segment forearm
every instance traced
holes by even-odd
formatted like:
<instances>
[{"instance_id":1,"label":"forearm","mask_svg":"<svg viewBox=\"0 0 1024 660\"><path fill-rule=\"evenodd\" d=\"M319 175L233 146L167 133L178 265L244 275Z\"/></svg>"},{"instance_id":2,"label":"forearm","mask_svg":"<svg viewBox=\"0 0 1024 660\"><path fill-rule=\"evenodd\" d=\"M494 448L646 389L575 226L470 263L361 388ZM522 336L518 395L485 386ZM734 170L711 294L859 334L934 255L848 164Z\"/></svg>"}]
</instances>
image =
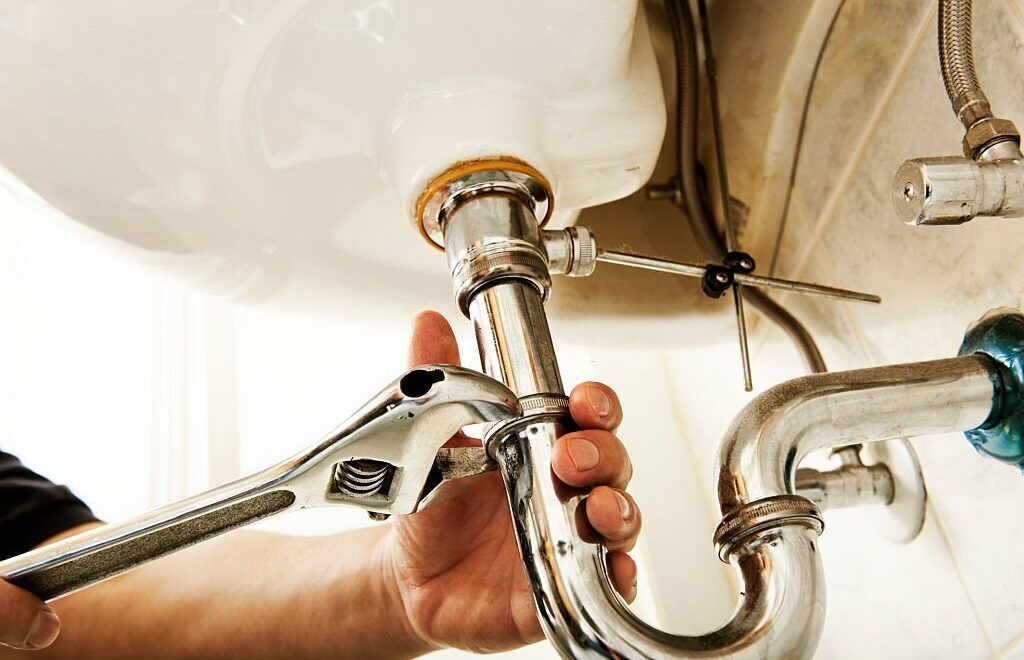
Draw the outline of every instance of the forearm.
<instances>
[{"instance_id":1,"label":"forearm","mask_svg":"<svg viewBox=\"0 0 1024 660\"><path fill-rule=\"evenodd\" d=\"M329 537L295 537L240 530L153 562L130 573L52 603L64 626L58 642L37 657L71 658L204 657L232 658L411 657L427 650L414 641L401 606L392 598L378 554L386 527L382 526Z\"/></svg>"}]
</instances>

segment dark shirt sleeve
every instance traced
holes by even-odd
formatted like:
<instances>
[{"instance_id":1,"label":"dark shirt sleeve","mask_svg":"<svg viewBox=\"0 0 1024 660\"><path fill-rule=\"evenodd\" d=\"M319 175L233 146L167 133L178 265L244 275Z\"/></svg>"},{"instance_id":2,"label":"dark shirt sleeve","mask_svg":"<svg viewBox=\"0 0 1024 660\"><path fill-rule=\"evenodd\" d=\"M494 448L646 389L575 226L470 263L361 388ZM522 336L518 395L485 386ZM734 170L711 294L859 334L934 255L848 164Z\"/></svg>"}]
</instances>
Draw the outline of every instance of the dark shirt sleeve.
<instances>
[{"instance_id":1,"label":"dark shirt sleeve","mask_svg":"<svg viewBox=\"0 0 1024 660\"><path fill-rule=\"evenodd\" d=\"M0 451L0 559L16 555L31 549L51 537L78 525L97 520L89 508L66 487L55 484L25 467L16 457Z\"/></svg>"}]
</instances>

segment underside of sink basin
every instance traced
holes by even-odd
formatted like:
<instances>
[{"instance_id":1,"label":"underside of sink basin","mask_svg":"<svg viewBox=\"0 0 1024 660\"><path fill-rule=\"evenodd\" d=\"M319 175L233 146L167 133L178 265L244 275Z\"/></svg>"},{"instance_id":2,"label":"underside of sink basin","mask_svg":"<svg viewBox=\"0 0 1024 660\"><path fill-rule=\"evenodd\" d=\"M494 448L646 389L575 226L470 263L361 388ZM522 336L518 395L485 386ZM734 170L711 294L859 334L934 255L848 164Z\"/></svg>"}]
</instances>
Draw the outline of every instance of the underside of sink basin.
<instances>
[{"instance_id":1,"label":"underside of sink basin","mask_svg":"<svg viewBox=\"0 0 1024 660\"><path fill-rule=\"evenodd\" d=\"M411 219L417 197L431 178L457 162L501 154L527 162L551 182L555 203L553 228L583 219L609 247L626 244L667 257L698 259L678 209L645 201L641 189L655 171L671 176L673 132L662 151L673 73L658 3L579 0L482 3L471 0L249 0L193 0L171 4L136 0L98 0L71 4L57 0L7 0L0 9L0 54L5 95L0 108L0 182L27 200L45 206L51 217L122 255L216 296L320 316L368 314L390 322L429 305L453 312L444 258L417 235ZM593 339L594 323L612 323L625 343L677 342L675 319L717 307L702 298L695 282L602 265L595 277L556 286L552 310L562 336ZM725 325L728 317L695 315L694 336ZM767 88L787 76L788 60L764 76ZM625 329L622 322L639 318L647 321ZM575 328L580 319L588 320L588 332Z\"/></svg>"}]
</instances>

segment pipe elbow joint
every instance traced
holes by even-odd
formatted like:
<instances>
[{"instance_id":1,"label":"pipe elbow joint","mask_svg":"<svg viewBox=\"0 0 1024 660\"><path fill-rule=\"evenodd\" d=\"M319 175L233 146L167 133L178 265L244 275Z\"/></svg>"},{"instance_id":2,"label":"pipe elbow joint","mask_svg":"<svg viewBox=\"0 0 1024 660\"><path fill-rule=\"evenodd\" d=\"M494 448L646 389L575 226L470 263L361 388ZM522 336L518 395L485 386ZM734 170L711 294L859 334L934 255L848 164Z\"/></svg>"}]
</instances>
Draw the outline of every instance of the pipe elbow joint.
<instances>
[{"instance_id":1,"label":"pipe elbow joint","mask_svg":"<svg viewBox=\"0 0 1024 660\"><path fill-rule=\"evenodd\" d=\"M807 498L797 495L792 485L792 477L804 451L794 439L793 419L807 419L808 415L801 414L801 409L813 405L819 394L817 383L829 377L811 376L780 384L755 397L734 420L720 449L717 476L717 492L722 519L713 537L721 560L728 563L731 554L745 546L758 543L765 532L785 526L794 525L811 529L820 534L824 525L820 509Z\"/></svg>"},{"instance_id":2,"label":"pipe elbow joint","mask_svg":"<svg viewBox=\"0 0 1024 660\"><path fill-rule=\"evenodd\" d=\"M1005 374L995 368L990 357L973 355L981 350L964 350L960 358L814 375L782 383L754 398L735 419L721 447L718 460L717 491L722 519L715 538L723 560L743 544L756 543L765 530L797 525L821 531L823 525L820 511L811 501L796 494L796 471L801 461L812 452L847 445L958 430L986 434L979 437L987 451L1001 453L1004 461L1024 461L1024 406L1021 402L1024 377L1024 316L1014 312L993 319L978 329L977 341L991 352L1003 355ZM1001 403L1001 411L992 412L995 403ZM1001 387L997 380L1012 383ZM999 332L987 331L992 324Z\"/></svg>"}]
</instances>

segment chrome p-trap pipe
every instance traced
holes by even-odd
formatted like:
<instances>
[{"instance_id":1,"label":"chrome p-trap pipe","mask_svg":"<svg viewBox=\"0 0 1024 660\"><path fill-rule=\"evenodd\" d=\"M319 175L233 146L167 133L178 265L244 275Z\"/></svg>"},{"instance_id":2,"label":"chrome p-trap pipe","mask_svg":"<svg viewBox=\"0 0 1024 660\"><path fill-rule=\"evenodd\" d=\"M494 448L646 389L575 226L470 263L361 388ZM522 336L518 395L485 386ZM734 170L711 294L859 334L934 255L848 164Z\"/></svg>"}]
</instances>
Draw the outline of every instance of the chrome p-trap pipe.
<instances>
[{"instance_id":1,"label":"chrome p-trap pipe","mask_svg":"<svg viewBox=\"0 0 1024 660\"><path fill-rule=\"evenodd\" d=\"M552 443L570 422L543 302L551 285L538 227L536 198L524 193L522 181L498 170L449 182L434 205L450 266L457 300L474 325L483 369L520 395L524 417L497 427L487 435L487 447L498 463L507 488L513 524L542 627L552 644L567 658L799 658L812 656L822 632L825 610L825 590L817 538L822 529L821 513L813 502L795 493L796 467L808 453L824 448L991 426L1005 372L992 357L972 354L946 360L813 375L778 385L752 400L736 418L723 441L715 476L722 521L715 536L721 558L732 563L740 573L741 595L733 617L719 629L696 636L668 634L634 617L610 585L603 548L586 540L576 520L586 496L558 484L550 470Z\"/></svg>"}]
</instances>

